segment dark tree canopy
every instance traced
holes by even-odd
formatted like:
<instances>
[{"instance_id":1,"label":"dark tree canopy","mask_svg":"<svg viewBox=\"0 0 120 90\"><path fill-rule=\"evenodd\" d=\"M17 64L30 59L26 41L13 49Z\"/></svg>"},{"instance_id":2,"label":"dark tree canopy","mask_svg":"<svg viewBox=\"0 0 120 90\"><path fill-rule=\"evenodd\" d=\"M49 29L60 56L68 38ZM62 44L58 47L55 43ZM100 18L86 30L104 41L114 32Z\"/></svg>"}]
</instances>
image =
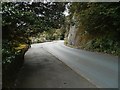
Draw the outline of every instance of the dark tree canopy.
<instances>
[{"instance_id":1,"label":"dark tree canopy","mask_svg":"<svg viewBox=\"0 0 120 90\"><path fill-rule=\"evenodd\" d=\"M97 3L89 2L74 2L70 4L69 11L70 14L69 19L70 24L73 26L75 25L75 26L80 29L78 30L80 34L80 35L78 36L83 38L77 42L82 43L81 40L86 40L86 42L83 42L84 48L93 50L111 53L113 54L113 53L117 55L120 54L120 48L119 50L120 42L120 8L120 2L95 2ZM88 36L91 38L84 38ZM79 46L82 47L82 46L83 45ZM88 44L88 48L87 46Z\"/></svg>"},{"instance_id":2,"label":"dark tree canopy","mask_svg":"<svg viewBox=\"0 0 120 90\"><path fill-rule=\"evenodd\" d=\"M17 72L23 63L23 59L25 51L25 50L29 48L31 41L30 43L29 37L31 37L43 32L44 31L49 31L53 29L59 29L64 23L64 17L65 17L63 13L64 12L66 3L49 2L45 3L39 2L34 2L30 4L31 3L25 2L3 2L2 5L2 44L2 60L3 80L3 84L2 86L6 88L13 86L12 83L14 80Z\"/></svg>"},{"instance_id":3,"label":"dark tree canopy","mask_svg":"<svg viewBox=\"0 0 120 90\"><path fill-rule=\"evenodd\" d=\"M118 39L120 38L118 38L120 34L120 19L119 21L120 17L120 3L110 3L112 2L106 3L105 2L99 3L89 3L91 2L85 3L86 2L82 3L79 3L75 2L77 3L72 3L70 7L70 15L71 19L75 14L77 16L79 20L76 21L80 22L77 24L81 25L80 24L84 26L84 28L89 34L94 35L97 33L103 35L101 34L105 35L103 34L107 35L105 34L111 34L109 38ZM71 22L73 22L72 20Z\"/></svg>"},{"instance_id":4,"label":"dark tree canopy","mask_svg":"<svg viewBox=\"0 0 120 90\"><path fill-rule=\"evenodd\" d=\"M27 2L4 2L2 5L3 10L2 8L3 14L2 12L3 23L2 21L3 27L3 38L12 37L14 37L13 38L17 36L24 37L28 37L28 36L36 34L37 32L41 32L45 30L49 30L51 28L60 28L62 25L64 21L64 16L63 11L64 13L66 3L48 2L49 3L34 2L31 4Z\"/></svg>"}]
</instances>

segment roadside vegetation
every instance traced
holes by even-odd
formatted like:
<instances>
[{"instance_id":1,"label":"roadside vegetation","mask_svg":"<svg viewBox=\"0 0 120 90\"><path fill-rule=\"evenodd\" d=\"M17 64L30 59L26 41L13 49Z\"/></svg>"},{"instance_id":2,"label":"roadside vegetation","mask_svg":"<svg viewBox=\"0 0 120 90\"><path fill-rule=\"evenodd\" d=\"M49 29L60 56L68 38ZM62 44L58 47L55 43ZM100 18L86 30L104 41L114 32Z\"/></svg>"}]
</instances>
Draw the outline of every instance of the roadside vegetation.
<instances>
[{"instance_id":1,"label":"roadside vegetation","mask_svg":"<svg viewBox=\"0 0 120 90\"><path fill-rule=\"evenodd\" d=\"M37 36L41 38L41 40L36 42L42 42L43 35L47 35L46 36L44 37L49 39L47 40L51 40L51 38L59 38L63 35L62 34L58 32L61 27L64 23L64 18L63 11L64 13L66 3L55 3L47 2L49 3L35 2L31 3L27 2L3 2L2 5L2 74L3 78L2 82L3 88L10 88L14 86L13 84L19 70L24 62L24 55L27 50L30 46L31 42L31 37L36 37ZM56 30L50 33L48 33L48 32L53 29ZM50 37L51 33L54 35L52 37L51 35ZM54 34L60 34L57 36ZM40 33L40 37L39 35ZM48 35L49 34L49 36Z\"/></svg>"},{"instance_id":2,"label":"roadside vegetation","mask_svg":"<svg viewBox=\"0 0 120 90\"><path fill-rule=\"evenodd\" d=\"M2 74L3 78L2 82L3 84L3 88L11 88L17 75L17 73L21 67L24 62L24 55L32 43L40 43L48 41L57 40L64 40L66 45L82 49L107 53L115 55L120 55L120 37L119 39L120 33L120 3L88 3L72 2L74 3L54 2L49 2L45 3L39 2L35 2L31 3L27 2L3 2L2 5ZM76 26L75 27L76 32L72 34L76 36L73 38L74 44L73 42L71 43L69 39L73 37L68 37L70 33L70 29L72 26ZM68 5L69 15L65 16L63 13L65 10L67 3ZM64 38L65 35L65 39Z\"/></svg>"},{"instance_id":3,"label":"roadside vegetation","mask_svg":"<svg viewBox=\"0 0 120 90\"><path fill-rule=\"evenodd\" d=\"M120 37L119 39L120 33L120 3L106 3L108 2L100 3L90 3L92 2L86 3L85 2L83 3L74 2L69 5L69 11L70 15L67 17L66 21L66 25L68 28L69 26L68 31L70 27L75 26L75 30L76 28L77 30L75 34L74 40L72 45L79 48L92 51L102 52L111 54L116 55L120 55ZM65 43L68 44L70 43L68 39L69 31L67 34Z\"/></svg>"},{"instance_id":4,"label":"roadside vegetation","mask_svg":"<svg viewBox=\"0 0 120 90\"><path fill-rule=\"evenodd\" d=\"M36 36L30 37L31 43L40 43L47 42L55 40L64 40L64 38L65 30L61 28L59 29L52 29L48 31L45 31L41 33L37 33Z\"/></svg>"}]
</instances>

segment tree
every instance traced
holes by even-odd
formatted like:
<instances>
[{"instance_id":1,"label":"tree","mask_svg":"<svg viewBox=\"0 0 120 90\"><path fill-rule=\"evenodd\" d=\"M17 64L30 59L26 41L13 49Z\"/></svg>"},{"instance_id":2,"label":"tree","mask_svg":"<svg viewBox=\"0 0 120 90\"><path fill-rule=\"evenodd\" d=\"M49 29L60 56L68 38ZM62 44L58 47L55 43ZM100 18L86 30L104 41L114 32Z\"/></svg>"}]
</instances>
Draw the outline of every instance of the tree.
<instances>
[{"instance_id":1,"label":"tree","mask_svg":"<svg viewBox=\"0 0 120 90\"><path fill-rule=\"evenodd\" d=\"M120 53L119 49L120 41L119 34L120 36L120 20L119 22L120 16L120 2L106 2L96 3L86 2L82 3L73 2L70 6L70 16L69 16L71 26L72 24L75 25L78 29L79 27L79 32L80 34L76 34L79 35L81 34L81 37L83 36L84 37L83 39L88 36L92 38L88 38L93 40L86 40L86 41L84 44L84 46L87 46L87 44L85 44L90 42L87 42L88 41L90 41L91 46L89 46L92 49L96 49L100 51L106 51L110 53L113 52L117 54L119 54ZM82 47L81 45L80 47Z\"/></svg>"},{"instance_id":2,"label":"tree","mask_svg":"<svg viewBox=\"0 0 120 90\"><path fill-rule=\"evenodd\" d=\"M25 2L5 2L2 4L3 10L2 8L3 14L3 38L12 38L12 39L17 36L24 37L26 36L27 37L30 35L34 34L38 32L41 32L45 30L49 30L51 28L60 28L64 21L64 16L63 11L64 13L66 3L57 3L47 2L49 3L33 2L32 4Z\"/></svg>"},{"instance_id":3,"label":"tree","mask_svg":"<svg viewBox=\"0 0 120 90\"><path fill-rule=\"evenodd\" d=\"M23 58L24 54L22 50L16 50L16 46L17 48L21 43L26 45L26 43L29 44L29 37L32 36L36 35L38 33L49 30L52 28L60 28L64 23L64 16L63 11L64 13L66 3L49 2L45 3L38 2L34 2L31 4L27 2L3 2L2 5L2 34L3 38L2 47L2 52L3 58L2 56L3 69L2 67L3 73L3 88L14 86L10 84L12 83L15 76L14 75L19 69L23 62ZM17 60L18 59L20 60Z\"/></svg>"}]
</instances>

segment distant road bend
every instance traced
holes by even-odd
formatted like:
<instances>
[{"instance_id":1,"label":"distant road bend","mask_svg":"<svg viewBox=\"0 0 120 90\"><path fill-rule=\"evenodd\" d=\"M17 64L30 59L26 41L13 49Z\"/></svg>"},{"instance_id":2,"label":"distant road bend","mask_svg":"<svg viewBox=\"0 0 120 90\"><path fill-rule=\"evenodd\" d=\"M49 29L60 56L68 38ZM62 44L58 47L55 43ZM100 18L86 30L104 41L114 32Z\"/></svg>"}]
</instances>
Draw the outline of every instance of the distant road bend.
<instances>
[{"instance_id":1,"label":"distant road bend","mask_svg":"<svg viewBox=\"0 0 120 90\"><path fill-rule=\"evenodd\" d=\"M51 53L58 58L68 66L80 75L81 75L89 81L93 83L95 85L100 88L118 88L118 57L105 54L104 54L93 52L86 51L72 48L68 47L64 45L64 41L55 41L51 42L47 42L42 44L43 48L50 52ZM38 45L37 43L36 45Z\"/></svg>"}]
</instances>

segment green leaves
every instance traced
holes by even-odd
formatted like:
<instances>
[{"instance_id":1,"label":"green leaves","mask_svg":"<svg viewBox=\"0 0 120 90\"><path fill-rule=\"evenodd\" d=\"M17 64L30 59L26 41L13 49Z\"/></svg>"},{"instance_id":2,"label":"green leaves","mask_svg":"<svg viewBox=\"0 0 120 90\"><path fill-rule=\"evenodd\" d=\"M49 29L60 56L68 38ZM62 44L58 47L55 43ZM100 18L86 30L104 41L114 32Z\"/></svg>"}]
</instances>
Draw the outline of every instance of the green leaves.
<instances>
[{"instance_id":1,"label":"green leaves","mask_svg":"<svg viewBox=\"0 0 120 90\"><path fill-rule=\"evenodd\" d=\"M93 50L104 51L104 50L109 53L119 54L118 53L118 45L120 45L120 37L119 39L120 31L120 3L114 2L115 3L108 2L110 3L105 2L97 3L89 3L91 2L85 3L76 3L72 2L70 8L70 14L71 12L70 19L71 25L74 25L78 27L78 30L81 30L80 34L82 35L78 37L83 37L82 36L83 34L82 32L87 32L86 37L88 36L92 37L93 41L91 44L91 46L88 45L88 47L91 47L91 51L93 48ZM86 43L84 43L85 45L83 46L87 46ZM76 22L72 23L74 22L72 21L77 21L77 24ZM85 40L89 42L89 40L86 40L85 38ZM77 37L79 36L75 36ZM82 43L81 41L80 43ZM80 47L82 47L81 45ZM81 29L82 27L82 30ZM83 39L84 41L84 38Z\"/></svg>"},{"instance_id":2,"label":"green leaves","mask_svg":"<svg viewBox=\"0 0 120 90\"><path fill-rule=\"evenodd\" d=\"M19 33L23 33L24 35L24 36L29 34L25 34L29 31L26 30L33 30L31 31L35 34L39 32L43 32L45 30L49 30L49 28L60 28L64 23L64 18L63 11L64 13L66 3L60 3L50 2L52 3L48 2L49 3L34 2L31 4L30 4L26 2L5 2L2 4L3 18L3 38L8 38L5 36L7 32L9 38L12 36L10 35L14 35L14 31L18 32ZM29 35L31 35L30 33ZM28 37L27 35L26 37ZM10 27L12 28L9 28Z\"/></svg>"},{"instance_id":3,"label":"green leaves","mask_svg":"<svg viewBox=\"0 0 120 90\"><path fill-rule=\"evenodd\" d=\"M34 2L31 4L27 2L3 2L2 5L2 31L3 41L6 41L2 43L3 45L3 54L4 62L6 62L10 63L10 60L12 60L14 55L20 54L21 53L16 51L15 52L14 47L20 43L29 43L29 37L34 36L38 33L42 33L43 31L47 31L51 29L52 28L57 28L57 29L61 27L64 23L64 18L63 11L64 13L66 3L62 2L61 3L55 2L41 3L43 2Z\"/></svg>"}]
</instances>

